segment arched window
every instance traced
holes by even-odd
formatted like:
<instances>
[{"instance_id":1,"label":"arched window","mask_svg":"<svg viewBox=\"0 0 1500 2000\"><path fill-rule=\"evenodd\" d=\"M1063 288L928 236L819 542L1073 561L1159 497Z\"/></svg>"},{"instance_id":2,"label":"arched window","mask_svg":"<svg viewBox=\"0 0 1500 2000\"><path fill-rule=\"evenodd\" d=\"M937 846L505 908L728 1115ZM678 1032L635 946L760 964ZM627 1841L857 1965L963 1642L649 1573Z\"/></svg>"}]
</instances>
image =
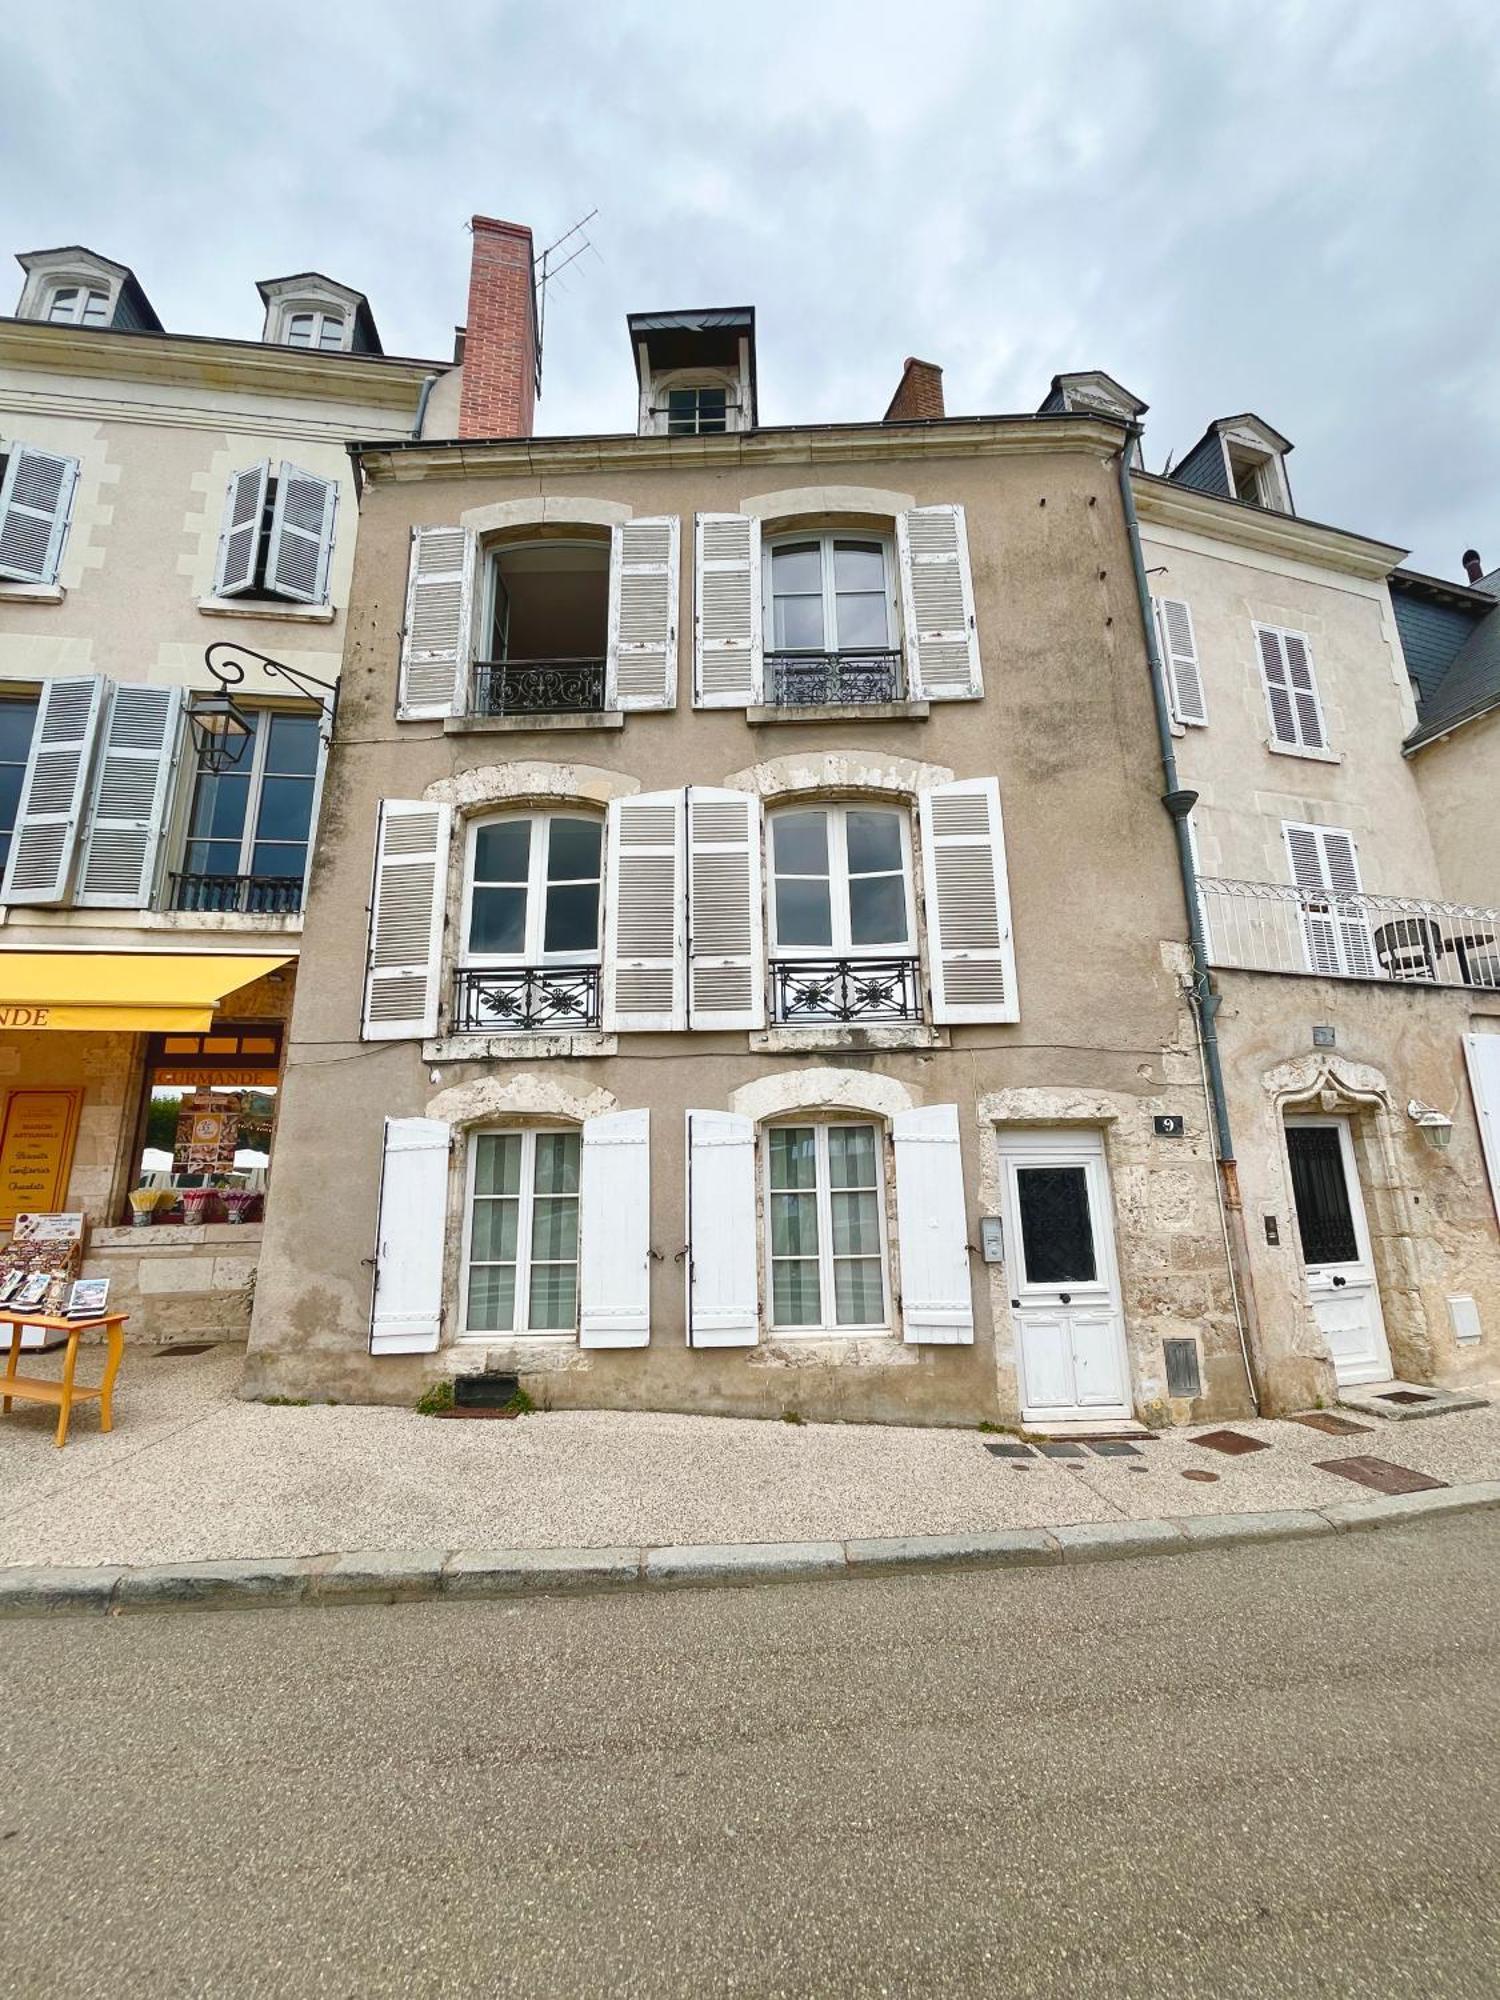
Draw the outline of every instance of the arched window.
<instances>
[{"instance_id":1,"label":"arched window","mask_svg":"<svg viewBox=\"0 0 1500 2000\"><path fill-rule=\"evenodd\" d=\"M462 1030L566 1031L598 1026L603 819L565 811L518 812L476 822L470 829L465 883L463 961L458 976L455 1026Z\"/></svg>"},{"instance_id":2,"label":"arched window","mask_svg":"<svg viewBox=\"0 0 1500 2000\"><path fill-rule=\"evenodd\" d=\"M581 1138L579 1128L525 1127L475 1131L469 1143L463 1288L464 1308L463 1336L474 1338L498 1333L571 1335L577 1328Z\"/></svg>"},{"instance_id":3,"label":"arched window","mask_svg":"<svg viewBox=\"0 0 1500 2000\"><path fill-rule=\"evenodd\" d=\"M890 1292L886 1252L884 1129L875 1121L802 1117L796 1122L769 1124L761 1133L770 1326L778 1333L844 1333L884 1331L890 1324Z\"/></svg>"},{"instance_id":4,"label":"arched window","mask_svg":"<svg viewBox=\"0 0 1500 2000\"><path fill-rule=\"evenodd\" d=\"M763 560L763 628L765 633L767 694L772 702L787 704L898 699L900 662L893 544L886 538L867 534L828 532L780 537L765 542Z\"/></svg>"},{"instance_id":5,"label":"arched window","mask_svg":"<svg viewBox=\"0 0 1500 2000\"><path fill-rule=\"evenodd\" d=\"M47 319L52 322L97 326L108 324L108 293L105 289L76 285L56 287L51 293L48 304Z\"/></svg>"},{"instance_id":6,"label":"arched window","mask_svg":"<svg viewBox=\"0 0 1500 2000\"><path fill-rule=\"evenodd\" d=\"M917 1020L921 1013L913 886L910 813L899 805L818 803L781 807L769 821L771 978L774 1016L780 1023Z\"/></svg>"},{"instance_id":7,"label":"arched window","mask_svg":"<svg viewBox=\"0 0 1500 2000\"><path fill-rule=\"evenodd\" d=\"M291 312L284 323L286 344L330 350L341 350L345 344L346 319L344 314L335 310L307 308Z\"/></svg>"},{"instance_id":8,"label":"arched window","mask_svg":"<svg viewBox=\"0 0 1500 2000\"><path fill-rule=\"evenodd\" d=\"M604 709L609 616L610 540L606 536L559 536L499 543L488 552L484 652L475 669L475 708L481 714L596 712Z\"/></svg>"}]
</instances>

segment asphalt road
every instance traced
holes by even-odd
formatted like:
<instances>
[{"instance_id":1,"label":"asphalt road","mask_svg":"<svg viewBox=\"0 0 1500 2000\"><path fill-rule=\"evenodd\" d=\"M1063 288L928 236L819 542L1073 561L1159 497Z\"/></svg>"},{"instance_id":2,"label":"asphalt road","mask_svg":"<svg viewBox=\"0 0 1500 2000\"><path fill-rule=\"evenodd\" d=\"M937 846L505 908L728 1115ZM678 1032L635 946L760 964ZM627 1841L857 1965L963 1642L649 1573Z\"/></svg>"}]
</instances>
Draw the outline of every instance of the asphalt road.
<instances>
[{"instance_id":1,"label":"asphalt road","mask_svg":"<svg viewBox=\"0 0 1500 2000\"><path fill-rule=\"evenodd\" d=\"M0 1993L83 1996L683 1995L1485 1995L1500 1988L1500 1515L1320 1542L1078 1569L488 1605L145 1615L0 1625L7 1708L0 1726Z\"/></svg>"}]
</instances>

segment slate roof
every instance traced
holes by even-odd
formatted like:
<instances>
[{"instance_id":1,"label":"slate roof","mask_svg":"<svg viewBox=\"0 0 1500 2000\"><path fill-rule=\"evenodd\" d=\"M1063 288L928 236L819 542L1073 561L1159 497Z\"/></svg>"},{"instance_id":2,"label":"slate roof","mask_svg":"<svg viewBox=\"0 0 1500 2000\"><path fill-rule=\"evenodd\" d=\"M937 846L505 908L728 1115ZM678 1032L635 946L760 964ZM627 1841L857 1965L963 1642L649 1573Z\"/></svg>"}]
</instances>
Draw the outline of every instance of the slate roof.
<instances>
[{"instance_id":1,"label":"slate roof","mask_svg":"<svg viewBox=\"0 0 1500 2000\"><path fill-rule=\"evenodd\" d=\"M1421 721L1404 746L1410 751L1493 709L1500 708L1500 603L1496 609L1481 619L1460 648L1430 696L1422 704ZM1492 580L1485 578L1479 588L1490 589Z\"/></svg>"}]
</instances>

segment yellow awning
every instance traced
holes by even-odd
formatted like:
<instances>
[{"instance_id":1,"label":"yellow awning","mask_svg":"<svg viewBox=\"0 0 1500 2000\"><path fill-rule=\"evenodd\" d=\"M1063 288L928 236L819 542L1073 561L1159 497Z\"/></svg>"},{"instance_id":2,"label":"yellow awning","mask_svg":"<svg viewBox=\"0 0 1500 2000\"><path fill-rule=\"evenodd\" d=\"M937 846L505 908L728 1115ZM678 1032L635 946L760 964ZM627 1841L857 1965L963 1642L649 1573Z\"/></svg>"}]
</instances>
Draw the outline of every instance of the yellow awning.
<instances>
[{"instance_id":1,"label":"yellow awning","mask_svg":"<svg viewBox=\"0 0 1500 2000\"><path fill-rule=\"evenodd\" d=\"M76 952L0 952L0 1030L200 1032L212 1027L214 1008L224 997L291 962L290 957L158 952L102 953Z\"/></svg>"}]
</instances>

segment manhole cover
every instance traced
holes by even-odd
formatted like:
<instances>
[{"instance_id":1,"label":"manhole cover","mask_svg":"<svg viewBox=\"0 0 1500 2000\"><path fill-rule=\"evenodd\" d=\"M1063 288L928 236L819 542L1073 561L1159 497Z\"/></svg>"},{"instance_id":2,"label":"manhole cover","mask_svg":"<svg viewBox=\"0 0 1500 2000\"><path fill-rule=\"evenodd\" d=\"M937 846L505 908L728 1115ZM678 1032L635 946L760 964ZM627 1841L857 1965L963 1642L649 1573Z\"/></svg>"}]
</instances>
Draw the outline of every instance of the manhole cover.
<instances>
[{"instance_id":1,"label":"manhole cover","mask_svg":"<svg viewBox=\"0 0 1500 2000\"><path fill-rule=\"evenodd\" d=\"M1213 1483L1219 1481L1220 1475L1203 1468L1188 1468L1182 1470L1181 1475L1184 1479L1200 1483Z\"/></svg>"},{"instance_id":2,"label":"manhole cover","mask_svg":"<svg viewBox=\"0 0 1500 2000\"><path fill-rule=\"evenodd\" d=\"M1434 1396L1411 1390L1398 1390L1390 1392L1381 1392L1378 1397L1380 1401L1403 1405L1417 1405L1435 1400Z\"/></svg>"},{"instance_id":3,"label":"manhole cover","mask_svg":"<svg viewBox=\"0 0 1500 2000\"><path fill-rule=\"evenodd\" d=\"M1065 1441L1041 1442L1038 1448L1042 1455L1050 1459L1079 1459L1087 1456L1084 1446L1080 1443Z\"/></svg>"},{"instance_id":4,"label":"manhole cover","mask_svg":"<svg viewBox=\"0 0 1500 2000\"><path fill-rule=\"evenodd\" d=\"M1029 1459L1033 1454L1031 1447L1023 1443L1015 1442L986 1443L985 1449L992 1455L1003 1460Z\"/></svg>"},{"instance_id":5,"label":"manhole cover","mask_svg":"<svg viewBox=\"0 0 1500 2000\"><path fill-rule=\"evenodd\" d=\"M1220 1429L1195 1437L1191 1442L1228 1455L1242 1455L1269 1447L1266 1442L1228 1429Z\"/></svg>"},{"instance_id":6,"label":"manhole cover","mask_svg":"<svg viewBox=\"0 0 1500 2000\"><path fill-rule=\"evenodd\" d=\"M1391 1495L1440 1489L1449 1483L1428 1476L1406 1467L1374 1456L1358 1455L1340 1459L1316 1462L1318 1468L1348 1479L1381 1493Z\"/></svg>"},{"instance_id":7,"label":"manhole cover","mask_svg":"<svg viewBox=\"0 0 1500 2000\"><path fill-rule=\"evenodd\" d=\"M1096 1442L1091 1448L1097 1456L1108 1458L1133 1457L1140 1456L1140 1447L1122 1440Z\"/></svg>"},{"instance_id":8,"label":"manhole cover","mask_svg":"<svg viewBox=\"0 0 1500 2000\"><path fill-rule=\"evenodd\" d=\"M154 1350L154 1358L172 1358L192 1356L211 1351L213 1342L171 1344Z\"/></svg>"},{"instance_id":9,"label":"manhole cover","mask_svg":"<svg viewBox=\"0 0 1500 2000\"><path fill-rule=\"evenodd\" d=\"M1361 1424L1329 1412L1309 1412L1292 1416L1290 1420L1330 1436L1339 1436L1370 1433L1373 1427Z\"/></svg>"}]
</instances>

